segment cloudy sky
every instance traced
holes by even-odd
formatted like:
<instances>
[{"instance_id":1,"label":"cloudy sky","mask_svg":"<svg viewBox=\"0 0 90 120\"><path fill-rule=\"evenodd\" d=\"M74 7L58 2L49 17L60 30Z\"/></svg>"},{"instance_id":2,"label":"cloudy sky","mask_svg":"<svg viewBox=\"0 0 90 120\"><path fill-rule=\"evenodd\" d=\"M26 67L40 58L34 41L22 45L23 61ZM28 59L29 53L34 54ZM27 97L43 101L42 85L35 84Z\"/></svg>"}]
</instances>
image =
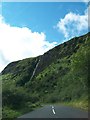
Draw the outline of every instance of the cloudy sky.
<instances>
[{"instance_id":1,"label":"cloudy sky","mask_svg":"<svg viewBox=\"0 0 90 120\"><path fill-rule=\"evenodd\" d=\"M88 32L88 17L87 4L83 2L53 2L44 3L36 2L32 3L32 2L6 2L2 2L2 5L0 5L0 9L3 8L0 12L0 72L9 62L20 60L29 57L34 57L40 55L44 53L50 49L63 42L68 40L73 37L82 35Z\"/></svg>"}]
</instances>

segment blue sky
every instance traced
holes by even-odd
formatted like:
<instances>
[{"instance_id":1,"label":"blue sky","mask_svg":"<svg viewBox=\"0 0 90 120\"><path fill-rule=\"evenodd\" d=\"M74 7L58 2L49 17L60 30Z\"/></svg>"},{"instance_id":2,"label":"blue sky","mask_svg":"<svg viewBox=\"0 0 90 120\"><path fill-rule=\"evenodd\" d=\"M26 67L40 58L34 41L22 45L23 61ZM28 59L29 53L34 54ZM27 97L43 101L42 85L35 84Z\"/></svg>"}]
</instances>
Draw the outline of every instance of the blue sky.
<instances>
[{"instance_id":1,"label":"blue sky","mask_svg":"<svg viewBox=\"0 0 90 120\"><path fill-rule=\"evenodd\" d=\"M67 2L62 3L64 2L58 3L59 2L49 3L42 3L36 2L38 3L34 3L28 2L30 3L24 2L16 3L11 2L13 3L3 3L2 6L2 11L3 17L4 17L6 22L13 26L25 27L25 26L29 28L33 31L41 32L45 32L47 36L47 40L51 41L52 42L53 40L58 42L59 43L64 39L64 35L57 31L54 27L60 19L60 18L64 18L64 16L68 13L72 11L73 12L81 15L85 13L84 12L87 6L85 3L77 2L73 3ZM82 33L83 35L83 32Z\"/></svg>"},{"instance_id":2,"label":"blue sky","mask_svg":"<svg viewBox=\"0 0 90 120\"><path fill-rule=\"evenodd\" d=\"M0 33L3 33L0 37L0 66L1 70L10 62L22 59L29 57L34 57L40 55L44 53L50 49L72 38L73 37L82 35L88 32L88 21L87 4L83 2L41 2L43 3L37 2L3 2L2 5L2 14L0 16Z\"/></svg>"}]
</instances>

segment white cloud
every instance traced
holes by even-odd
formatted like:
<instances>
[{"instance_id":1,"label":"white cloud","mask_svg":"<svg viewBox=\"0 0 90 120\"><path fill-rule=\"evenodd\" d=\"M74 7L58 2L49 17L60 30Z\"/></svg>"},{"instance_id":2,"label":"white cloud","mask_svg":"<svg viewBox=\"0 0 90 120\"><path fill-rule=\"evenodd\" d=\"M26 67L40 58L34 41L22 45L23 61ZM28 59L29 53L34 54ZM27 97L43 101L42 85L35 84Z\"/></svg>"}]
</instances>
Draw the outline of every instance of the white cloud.
<instances>
[{"instance_id":1,"label":"white cloud","mask_svg":"<svg viewBox=\"0 0 90 120\"><path fill-rule=\"evenodd\" d=\"M71 12L67 14L66 14L64 18L59 20L58 24L57 22L57 27L61 33L62 32L64 35L65 39L70 39L72 37L76 37L74 36L81 35L79 34L83 31L88 31L88 14L86 10L84 14L85 15L81 15Z\"/></svg>"},{"instance_id":2,"label":"white cloud","mask_svg":"<svg viewBox=\"0 0 90 120\"><path fill-rule=\"evenodd\" d=\"M89 2L89 0L82 0L82 2L86 2L85 3Z\"/></svg>"},{"instance_id":3,"label":"white cloud","mask_svg":"<svg viewBox=\"0 0 90 120\"><path fill-rule=\"evenodd\" d=\"M10 25L5 23L3 18L4 17L0 16L0 34L1 32L0 37L0 53L3 53L1 54L0 55L0 72L6 65L6 64L12 61L14 61L25 58L30 57L32 57L40 55L52 48L58 43L54 42L50 43L50 42L46 40L46 35L42 32L40 33L36 32L32 32L32 30L26 27L21 27L23 28L17 27L10 26ZM5 59L2 59L2 55L3 57ZM2 61L5 60L7 61Z\"/></svg>"},{"instance_id":4,"label":"white cloud","mask_svg":"<svg viewBox=\"0 0 90 120\"><path fill-rule=\"evenodd\" d=\"M90 5L89 3L88 10L88 25L90 31Z\"/></svg>"}]
</instances>

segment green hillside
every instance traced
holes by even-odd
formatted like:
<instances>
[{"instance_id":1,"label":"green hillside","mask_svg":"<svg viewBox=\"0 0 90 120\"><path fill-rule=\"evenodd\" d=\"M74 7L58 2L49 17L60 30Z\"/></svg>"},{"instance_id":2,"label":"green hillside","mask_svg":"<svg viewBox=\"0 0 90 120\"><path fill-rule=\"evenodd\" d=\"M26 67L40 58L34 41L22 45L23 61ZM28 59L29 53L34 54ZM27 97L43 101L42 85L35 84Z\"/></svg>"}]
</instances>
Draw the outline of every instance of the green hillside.
<instances>
[{"instance_id":1,"label":"green hillside","mask_svg":"<svg viewBox=\"0 0 90 120\"><path fill-rule=\"evenodd\" d=\"M72 106L77 107L77 106L83 109L88 109L88 75L90 59L90 48L89 50L90 44L90 33L87 34L79 37L76 37L50 50L44 54L44 55L33 58L29 58L22 60L10 63L2 72L2 86L3 114L3 118L13 118L19 116L23 114L31 111L38 107L39 107L43 104L55 103L60 103L72 105Z\"/></svg>"}]
</instances>

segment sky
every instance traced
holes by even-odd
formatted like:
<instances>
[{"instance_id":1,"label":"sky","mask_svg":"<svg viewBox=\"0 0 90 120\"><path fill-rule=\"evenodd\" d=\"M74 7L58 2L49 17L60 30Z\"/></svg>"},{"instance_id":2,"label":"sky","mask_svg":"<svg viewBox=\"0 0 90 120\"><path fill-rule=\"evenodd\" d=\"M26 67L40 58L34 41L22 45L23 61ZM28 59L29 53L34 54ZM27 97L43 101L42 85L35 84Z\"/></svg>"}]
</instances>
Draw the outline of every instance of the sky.
<instances>
[{"instance_id":1,"label":"sky","mask_svg":"<svg viewBox=\"0 0 90 120\"><path fill-rule=\"evenodd\" d=\"M2 2L2 4L0 4L0 10L1 8L0 15L0 71L4 70L3 69L8 63L30 57L33 57L44 54L45 52L62 43L74 37L79 36L80 36L87 33L88 31L88 5L84 2Z\"/></svg>"}]
</instances>

